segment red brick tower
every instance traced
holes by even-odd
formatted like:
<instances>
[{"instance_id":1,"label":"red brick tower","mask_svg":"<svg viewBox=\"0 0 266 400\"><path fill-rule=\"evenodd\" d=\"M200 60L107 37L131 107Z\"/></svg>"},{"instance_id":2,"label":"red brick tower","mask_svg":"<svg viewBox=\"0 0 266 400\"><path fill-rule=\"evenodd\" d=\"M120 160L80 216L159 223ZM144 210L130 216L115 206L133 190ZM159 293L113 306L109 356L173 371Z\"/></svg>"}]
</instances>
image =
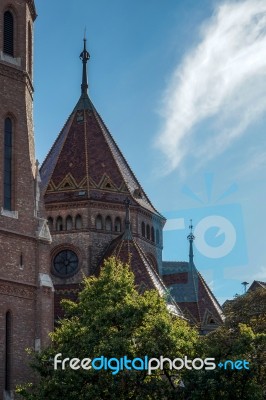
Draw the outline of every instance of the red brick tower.
<instances>
[{"instance_id":1,"label":"red brick tower","mask_svg":"<svg viewBox=\"0 0 266 400\"><path fill-rule=\"evenodd\" d=\"M57 305L60 298L66 296L73 297L84 275L94 274L106 251L111 242L125 231L125 199L129 197L131 205L131 229L134 240L140 247L155 270L160 271L162 260L162 230L165 220L155 209L136 178L90 99L87 92L88 86L86 65L90 56L86 49L86 40L84 40L84 48L80 56L83 64L81 95L79 100L46 158L41 168L42 185L48 219L53 240L51 255L51 268L55 289Z\"/></svg>"},{"instance_id":2,"label":"red brick tower","mask_svg":"<svg viewBox=\"0 0 266 400\"><path fill-rule=\"evenodd\" d=\"M53 329L53 286L49 274L50 262L49 258L51 237L46 222L42 214L42 203L40 198L38 164L35 160L32 106L33 98L32 69L33 23L36 17L34 0L1 0L0 7L0 168L0 400L12 398L15 385L29 379L32 373L27 364L25 349L29 347L37 350L48 341L48 332Z\"/></svg>"}]
</instances>

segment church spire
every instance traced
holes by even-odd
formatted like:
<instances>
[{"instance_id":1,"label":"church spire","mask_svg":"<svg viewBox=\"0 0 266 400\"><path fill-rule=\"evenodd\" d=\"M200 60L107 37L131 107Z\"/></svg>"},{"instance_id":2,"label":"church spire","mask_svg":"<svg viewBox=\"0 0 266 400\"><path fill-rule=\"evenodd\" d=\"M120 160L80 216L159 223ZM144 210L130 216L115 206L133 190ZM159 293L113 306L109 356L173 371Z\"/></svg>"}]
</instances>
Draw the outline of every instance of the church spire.
<instances>
[{"instance_id":1,"label":"church spire","mask_svg":"<svg viewBox=\"0 0 266 400\"><path fill-rule=\"evenodd\" d=\"M90 55L86 48L86 39L85 36L83 40L84 42L84 46L83 50L80 55L80 59L82 60L83 66L82 79L81 90L81 94L86 96L88 93L88 88L87 69L87 62L90 58Z\"/></svg>"},{"instance_id":2,"label":"church spire","mask_svg":"<svg viewBox=\"0 0 266 400\"><path fill-rule=\"evenodd\" d=\"M189 241L189 264L190 266L194 265L194 261L193 260L194 256L193 249L193 242L195 238L194 234L193 236L193 231L192 218L190 221L190 227L189 225L190 232L187 238Z\"/></svg>"}]
</instances>

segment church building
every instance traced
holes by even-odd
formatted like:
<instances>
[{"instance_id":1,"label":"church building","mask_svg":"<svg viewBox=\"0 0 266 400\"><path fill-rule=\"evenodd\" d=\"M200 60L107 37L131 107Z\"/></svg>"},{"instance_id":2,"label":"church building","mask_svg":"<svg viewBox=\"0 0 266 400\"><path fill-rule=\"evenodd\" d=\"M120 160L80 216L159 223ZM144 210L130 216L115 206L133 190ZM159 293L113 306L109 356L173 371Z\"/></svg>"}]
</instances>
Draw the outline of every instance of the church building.
<instances>
[{"instance_id":1,"label":"church building","mask_svg":"<svg viewBox=\"0 0 266 400\"><path fill-rule=\"evenodd\" d=\"M28 379L32 372L28 365L25 349L32 348L37 351L48 342L48 334L53 328L54 289L50 274L50 249L51 239L40 194L38 164L35 159L32 107L33 99L33 84L32 80L33 66L33 24L36 17L36 12L33 0L17 0L13 2L1 0L0 5L0 166L0 399L11 399L13 391L16 385Z\"/></svg>"},{"instance_id":2,"label":"church building","mask_svg":"<svg viewBox=\"0 0 266 400\"><path fill-rule=\"evenodd\" d=\"M60 304L62 298L77 299L77 294L81 289L83 276L98 275L105 259L112 255L129 264L135 276L135 284L140 293L148 289L155 289L166 298L169 311L180 318L185 318L198 328L201 333L206 333L223 323L223 316L220 306L193 263L193 240L192 225L189 237L189 262L162 262L163 228L166 220L153 205L131 169L88 94L87 64L90 58L85 39L80 57L81 61L81 93L71 113L39 170L35 157L32 107L33 97L33 25L36 15L34 0L1 0L0 39L0 214L0 400L11 399L16 385L29 380L31 374L25 352L26 348L40 349L48 343L48 332L52 331L54 324L63 314Z\"/></svg>"},{"instance_id":3,"label":"church building","mask_svg":"<svg viewBox=\"0 0 266 400\"><path fill-rule=\"evenodd\" d=\"M130 264L135 276L135 282L139 291L155 288L176 303L176 313L185 317L203 333L209 332L222 323L223 319L221 307L194 265L193 258L193 237L192 230L188 238L190 249L189 262L162 262L163 236L163 227L166 220L154 207L132 171L108 129L93 104L88 94L87 63L90 57L86 47L86 39L84 39L84 48L80 56L82 63L82 74L81 95L73 110L47 156L40 170L42 190L51 234L53 239L51 247L51 272L55 290L55 318L62 316L60 302L62 298L76 299L83 276L98 274L105 258L113 255Z\"/></svg>"}]
</instances>

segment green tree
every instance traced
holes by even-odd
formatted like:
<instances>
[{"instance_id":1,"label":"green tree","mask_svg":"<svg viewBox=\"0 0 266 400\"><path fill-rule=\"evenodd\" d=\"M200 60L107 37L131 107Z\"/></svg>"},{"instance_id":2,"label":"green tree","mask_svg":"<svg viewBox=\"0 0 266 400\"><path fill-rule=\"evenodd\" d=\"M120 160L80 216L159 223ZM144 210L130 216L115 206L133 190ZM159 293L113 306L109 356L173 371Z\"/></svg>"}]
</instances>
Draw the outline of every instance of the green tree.
<instances>
[{"instance_id":1,"label":"green tree","mask_svg":"<svg viewBox=\"0 0 266 400\"><path fill-rule=\"evenodd\" d=\"M88 357L92 359L100 356L120 358L126 356L130 359L137 357L143 358L146 356L158 358L162 356L172 359L185 356L192 357L194 353L194 347L198 337L196 332L188 326L185 321L170 314L167 309L165 299L161 298L156 290L146 291L143 295L139 294L134 286L134 277L128 266L123 264L113 258L106 261L99 278L91 277L84 279L84 290L80 293L78 302L64 301L64 307L66 311L66 318L61 321L59 326L51 335L52 343L49 348L36 355L33 367L37 372L39 377L39 384L20 387L17 391L25 398L31 400L50 400L64 398L68 400L99 399L175 399L181 389L179 385L182 378L182 372L178 374L169 369L169 365L165 363L163 370L156 370L149 376L146 370L124 370L114 375L108 370L73 370L69 368L55 370L51 362L57 353L62 353L62 357L77 358L82 359Z\"/></svg>"},{"instance_id":2,"label":"green tree","mask_svg":"<svg viewBox=\"0 0 266 400\"><path fill-rule=\"evenodd\" d=\"M219 328L215 331L201 338L197 345L197 352L202 358L209 357L214 357L216 364L223 363L227 360L245 360L249 362L248 369L243 368L242 370L232 369L229 364L226 370L223 367L208 371L203 370L199 371L186 371L184 379L185 384L184 395L185 400L196 400L200 399L213 400L220 398L227 400L263 400L266 396L266 343L265 320L266 291L259 289L258 290L238 297L229 303L225 309L225 314L226 318L225 325Z\"/></svg>"},{"instance_id":3,"label":"green tree","mask_svg":"<svg viewBox=\"0 0 266 400\"><path fill-rule=\"evenodd\" d=\"M266 332L266 290L263 288L258 288L257 290L248 292L244 295L238 296L233 300L226 303L225 308L226 321L226 325L231 328L237 327L239 323L244 323L252 327L253 331L257 333L261 333Z\"/></svg>"}]
</instances>

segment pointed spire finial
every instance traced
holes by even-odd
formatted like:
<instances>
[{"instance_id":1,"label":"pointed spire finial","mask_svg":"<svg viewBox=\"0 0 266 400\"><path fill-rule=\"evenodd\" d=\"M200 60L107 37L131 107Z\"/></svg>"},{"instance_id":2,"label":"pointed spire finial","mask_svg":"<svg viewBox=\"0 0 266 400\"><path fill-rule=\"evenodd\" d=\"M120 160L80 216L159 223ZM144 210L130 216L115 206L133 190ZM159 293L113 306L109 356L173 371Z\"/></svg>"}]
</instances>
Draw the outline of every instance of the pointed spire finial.
<instances>
[{"instance_id":1,"label":"pointed spire finial","mask_svg":"<svg viewBox=\"0 0 266 400\"><path fill-rule=\"evenodd\" d=\"M90 55L86 48L86 29L85 27L84 37L83 42L84 40L84 46L83 50L80 55L80 59L82 60L83 66L82 81L81 88L81 92L83 95L87 95L88 86L87 71L87 65L86 67L87 62L90 58Z\"/></svg>"},{"instance_id":2,"label":"pointed spire finial","mask_svg":"<svg viewBox=\"0 0 266 400\"><path fill-rule=\"evenodd\" d=\"M190 244L189 247L189 264L192 265L194 264L193 260L194 256L193 249L193 242L195 238L195 236L193 234L193 229L192 220L191 218L189 227L190 231L189 235L187 236L187 240L188 238Z\"/></svg>"}]
</instances>

